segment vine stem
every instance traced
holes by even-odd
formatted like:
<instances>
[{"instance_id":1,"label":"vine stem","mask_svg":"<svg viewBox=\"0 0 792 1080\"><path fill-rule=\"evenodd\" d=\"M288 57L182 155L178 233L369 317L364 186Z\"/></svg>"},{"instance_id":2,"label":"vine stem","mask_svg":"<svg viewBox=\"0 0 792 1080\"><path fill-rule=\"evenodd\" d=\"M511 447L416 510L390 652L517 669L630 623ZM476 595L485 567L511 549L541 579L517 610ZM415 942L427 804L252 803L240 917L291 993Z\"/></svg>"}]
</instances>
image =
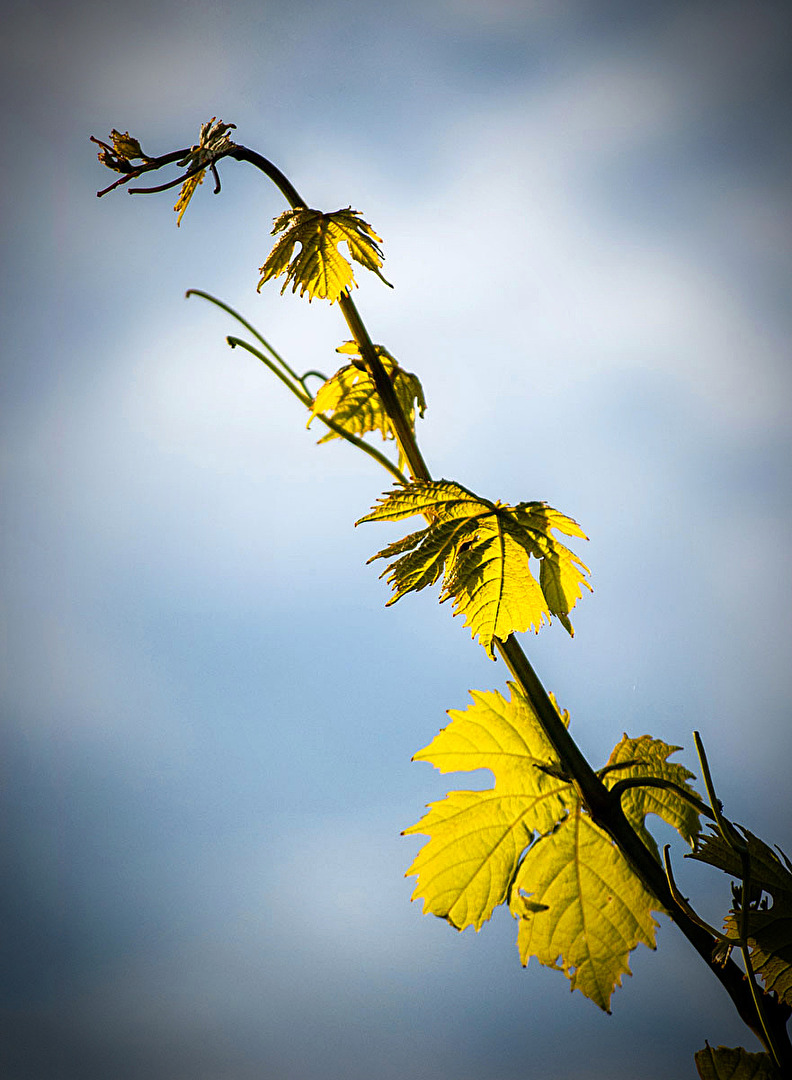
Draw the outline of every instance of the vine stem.
<instances>
[{"instance_id":1,"label":"vine stem","mask_svg":"<svg viewBox=\"0 0 792 1080\"><path fill-rule=\"evenodd\" d=\"M348 291L339 296L338 303L350 331L374 381L377 392L390 421L396 439L413 479L431 480L431 475L419 448L411 427L398 400L391 379L382 364L366 328Z\"/></svg>"},{"instance_id":2,"label":"vine stem","mask_svg":"<svg viewBox=\"0 0 792 1080\"><path fill-rule=\"evenodd\" d=\"M780 1003L764 994L764 1015L752 995L743 972L731 959L722 965L713 962L712 953L715 941L710 933L694 922L676 901L662 867L655 855L646 847L625 816L619 798L603 784L571 736L519 643L511 635L503 641L496 640L497 649L520 688L531 704L565 771L569 773L593 821L605 830L625 856L638 877L684 934L728 993L740 1017L782 1068L792 1069L792 1049L786 1027L786 1014ZM431 475L395 393L390 379L378 357L370 336L349 293L345 292L339 298L338 303L348 327L370 372L404 458L414 479L431 480ZM293 209L309 206L288 179L272 162L246 147L232 144L227 150L215 157L215 162L226 156L252 164L273 181ZM184 151L157 159L149 159L128 178L178 159ZM126 175L110 187L128 181ZM773 1039L768 1036L767 1026L772 1026Z\"/></svg>"},{"instance_id":3,"label":"vine stem","mask_svg":"<svg viewBox=\"0 0 792 1080\"><path fill-rule=\"evenodd\" d=\"M546 690L516 639L511 634L505 641L496 640L496 647L519 686L533 707L547 736L559 757L562 768L570 774L593 820L605 830L625 856L642 883L656 898L726 990L741 1018L773 1058L777 1058L774 1046L785 1045L780 1059L792 1066L792 1050L786 1028L786 1018L773 1000L767 1001L777 1008L776 1039L769 1039L762 1013L757 1007L740 968L730 959L723 966L712 961L714 939L677 904L661 865L630 825L622 809L619 797L607 789L579 748L561 719ZM431 475L387 373L380 361L368 331L349 293L345 292L338 298L339 307L372 377L413 479L431 480ZM238 146L232 156L256 165L271 178L294 208L307 205L282 173L266 160Z\"/></svg>"}]
</instances>

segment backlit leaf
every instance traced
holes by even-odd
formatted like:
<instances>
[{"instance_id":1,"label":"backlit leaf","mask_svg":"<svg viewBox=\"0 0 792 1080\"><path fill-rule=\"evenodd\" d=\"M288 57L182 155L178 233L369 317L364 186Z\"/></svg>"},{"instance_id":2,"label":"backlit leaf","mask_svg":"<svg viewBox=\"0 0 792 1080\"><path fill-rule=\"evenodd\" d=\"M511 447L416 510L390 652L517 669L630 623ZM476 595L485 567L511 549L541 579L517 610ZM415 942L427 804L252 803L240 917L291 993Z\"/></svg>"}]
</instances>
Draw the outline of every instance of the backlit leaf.
<instances>
[{"instance_id":1,"label":"backlit leaf","mask_svg":"<svg viewBox=\"0 0 792 1080\"><path fill-rule=\"evenodd\" d=\"M130 136L129 132L122 133L115 129L112 129L111 136L114 152L117 157L125 159L143 159L147 157L143 152L138 140Z\"/></svg>"},{"instance_id":2,"label":"backlit leaf","mask_svg":"<svg viewBox=\"0 0 792 1080\"><path fill-rule=\"evenodd\" d=\"M345 243L351 259L375 273L385 284L389 284L382 275L383 255L379 246L380 238L362 218L359 212L348 207L331 213L302 208L285 211L275 220L272 235L282 233L260 270L262 275L258 287L259 291L267 280L286 274L281 293L291 284L293 293L299 290L301 296L307 292L310 300L315 297L335 302L343 292L355 285L351 262L339 251L339 244ZM294 247L299 244L301 250L293 256Z\"/></svg>"},{"instance_id":3,"label":"backlit leaf","mask_svg":"<svg viewBox=\"0 0 792 1080\"><path fill-rule=\"evenodd\" d=\"M464 711L448 713L452 720L414 760L430 761L443 773L488 768L496 778L493 787L480 791L455 791L432 805L424 818L405 832L430 836L406 873L418 875L413 899L423 899L425 911L438 915L460 930L472 925L477 931L499 904L508 903L513 916L519 920L518 945L523 965L534 955L544 965L565 972L571 984L607 1011L613 991L628 971L629 952L641 942L654 949L656 923L651 912L659 910L658 901L647 892L609 836L592 821L572 784L565 780L559 762L530 704L517 687L510 683L511 701L496 693L472 693L473 704ZM642 776L667 766L662 752L646 753ZM640 808L633 815L642 822Z\"/></svg>"},{"instance_id":4,"label":"backlit leaf","mask_svg":"<svg viewBox=\"0 0 792 1080\"><path fill-rule=\"evenodd\" d=\"M114 128L111 132L109 144L92 136L91 140L102 148L97 156L101 163L115 172L124 173L131 173L137 168L130 163L134 160L150 161L143 151L139 142L127 132L122 133Z\"/></svg>"},{"instance_id":5,"label":"backlit leaf","mask_svg":"<svg viewBox=\"0 0 792 1080\"><path fill-rule=\"evenodd\" d=\"M186 179L181 187L179 197L174 207L178 215L177 226L181 223L182 218L191 199L198 187L203 181L206 170L218 157L226 153L234 147L228 132L237 125L218 121L213 117L200 127L199 140L177 164L183 168L198 170Z\"/></svg>"},{"instance_id":6,"label":"backlit leaf","mask_svg":"<svg viewBox=\"0 0 792 1080\"><path fill-rule=\"evenodd\" d=\"M666 761L668 757L681 749L645 735L633 740L624 735L612 752L607 764L608 772L603 778L605 785L612 788L619 780L646 776L671 781L695 797L696 793L687 781L695 776L681 764ZM659 856L656 844L644 825L647 814L656 814L675 828L692 847L700 829L698 811L680 795L669 789L650 787L632 787L621 796L621 805L628 819L650 849ZM619 763L625 763L614 770Z\"/></svg>"},{"instance_id":7,"label":"backlit leaf","mask_svg":"<svg viewBox=\"0 0 792 1080\"><path fill-rule=\"evenodd\" d=\"M710 1047L708 1043L705 1049L697 1051L695 1055L695 1062L701 1080L780 1080L780 1076L768 1053L749 1053L744 1048Z\"/></svg>"},{"instance_id":8,"label":"backlit leaf","mask_svg":"<svg viewBox=\"0 0 792 1080\"><path fill-rule=\"evenodd\" d=\"M551 834L536 841L517 872L512 893L512 912L519 917L518 946L524 966L534 956L544 965L565 972L573 989L577 989L609 1013L611 993L629 971L628 954L641 942L654 950L656 925L651 911L658 909L658 900L646 890L610 837L578 805ZM538 912L527 910L523 898L547 908Z\"/></svg>"},{"instance_id":9,"label":"backlit leaf","mask_svg":"<svg viewBox=\"0 0 792 1080\"><path fill-rule=\"evenodd\" d=\"M470 692L474 702L465 711L449 711L451 722L412 760L432 762L442 773L489 768L495 777L494 787L485 791L456 791L430 806L429 813L417 824L405 830L405 834L426 834L431 837L416 857L407 873L419 877L413 896L424 900L424 911L445 918L460 931L471 924L477 930L489 919L495 907L506 902L519 860L536 832L550 831L570 804L568 785L545 774L537 766L557 760L530 704L511 683L511 702L497 693Z\"/></svg>"},{"instance_id":10,"label":"backlit leaf","mask_svg":"<svg viewBox=\"0 0 792 1080\"><path fill-rule=\"evenodd\" d=\"M182 218L192 197L200 184L202 185L206 170L204 169L189 177L182 185L179 196L174 208L178 215L177 220L177 226L180 226Z\"/></svg>"},{"instance_id":11,"label":"backlit leaf","mask_svg":"<svg viewBox=\"0 0 792 1080\"><path fill-rule=\"evenodd\" d=\"M394 590L391 604L410 591L418 591L444 577L440 600L454 599L454 614L464 614L466 623L491 657L495 638L504 640L512 633L539 628L555 614L571 635L573 631L567 615L588 584L586 565L552 534L552 530L585 539L585 535L574 521L539 501L510 506L480 498L456 483L444 481L415 481L383 496L363 521L393 521L423 513L429 525L378 552L373 558L391 560L384 574ZM539 580L533 575L531 559L539 560Z\"/></svg>"},{"instance_id":12,"label":"backlit leaf","mask_svg":"<svg viewBox=\"0 0 792 1080\"><path fill-rule=\"evenodd\" d=\"M395 437L371 376L365 368L353 363L342 368L319 388L312 404L308 427L317 414L326 414L351 434L361 436L369 432L379 431L384 439ZM417 376L403 370L387 350L377 344L377 353L391 379L397 397L410 426L414 432L416 411L422 418L426 407L422 387ZM355 342L345 342L337 351L360 358ZM322 443L341 436L332 430L318 441Z\"/></svg>"}]
</instances>

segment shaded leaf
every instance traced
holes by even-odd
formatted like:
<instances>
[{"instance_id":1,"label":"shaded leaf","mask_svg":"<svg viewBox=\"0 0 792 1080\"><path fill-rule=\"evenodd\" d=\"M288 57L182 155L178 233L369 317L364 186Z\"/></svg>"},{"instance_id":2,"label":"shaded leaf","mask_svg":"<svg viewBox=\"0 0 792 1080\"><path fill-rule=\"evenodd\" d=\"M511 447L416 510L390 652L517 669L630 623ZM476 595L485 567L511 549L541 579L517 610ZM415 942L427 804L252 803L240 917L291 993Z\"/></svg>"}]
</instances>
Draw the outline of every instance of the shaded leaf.
<instances>
[{"instance_id":1,"label":"shaded leaf","mask_svg":"<svg viewBox=\"0 0 792 1080\"><path fill-rule=\"evenodd\" d=\"M629 739L626 733L611 753L603 780L611 788L621 779L646 777L663 779L674 783L694 796L698 793L686 782L695 775L678 763L668 762L667 758L682 749L644 735L636 739ZM627 818L647 846L659 857L657 845L645 826L645 819L648 814L656 814L676 829L692 847L700 831L699 812L688 802L673 790L651 787L634 787L622 793L621 804ZM620 763L625 763L618 768L612 768Z\"/></svg>"},{"instance_id":2,"label":"shaded leaf","mask_svg":"<svg viewBox=\"0 0 792 1080\"><path fill-rule=\"evenodd\" d=\"M748 918L748 944L755 973L761 978L767 992L775 992L780 1000L792 1007L792 902L786 893L783 898L775 900L771 908L767 910L750 911ZM739 934L738 916L734 912L725 919L725 928L730 937L738 938Z\"/></svg>"},{"instance_id":3,"label":"shaded leaf","mask_svg":"<svg viewBox=\"0 0 792 1080\"><path fill-rule=\"evenodd\" d=\"M772 848L748 830L740 827L740 830L748 845L748 851L751 863L751 879L753 884L775 896L786 893L792 897L792 873L787 862ZM742 863L739 855L722 837L714 826L710 826L711 832L703 834L695 850L685 857L709 864L740 880L742 876Z\"/></svg>"},{"instance_id":4,"label":"shaded leaf","mask_svg":"<svg viewBox=\"0 0 792 1080\"><path fill-rule=\"evenodd\" d=\"M386 494L362 521L393 521L423 513L430 524L378 552L372 559L392 560L383 574L394 590L391 604L410 591L418 591L444 577L440 600L454 599L454 614L464 614L466 624L491 657L495 638L505 640L511 633L540 628L554 614L572 634L568 614L588 584L586 564L552 535L552 530L585 539L585 535L574 521L540 501L510 506L480 498L456 483L444 481L415 481ZM539 580L533 575L531 559L539 560Z\"/></svg>"},{"instance_id":5,"label":"shaded leaf","mask_svg":"<svg viewBox=\"0 0 792 1080\"><path fill-rule=\"evenodd\" d=\"M495 777L494 787L484 791L454 791L441 801L431 804L429 811L419 823L405 830L405 835L424 834L431 836L406 873L419 877L412 899L424 899L424 911L445 918L460 931L471 924L477 931L490 917L495 907L506 902L519 860L536 832L550 831L570 804L569 786L544 774L536 765L555 761L555 756L531 706L514 684L510 684L511 701L496 693L470 692L474 703L463 711L449 711L451 722L413 760L430 762L442 772L489 769Z\"/></svg>"},{"instance_id":6,"label":"shaded leaf","mask_svg":"<svg viewBox=\"0 0 792 1080\"><path fill-rule=\"evenodd\" d=\"M380 271L383 264L383 255L379 246L380 238L356 210L350 207L331 213L302 208L285 211L275 220L272 235L282 233L260 270L262 276L258 285L259 291L267 280L286 274L281 293L291 284L293 292L308 293L309 301L315 297L335 302L343 292L355 285L351 262L339 251L339 244L346 243L350 258L376 274L388 285ZM293 257L293 250L298 243L301 249Z\"/></svg>"},{"instance_id":7,"label":"shaded leaf","mask_svg":"<svg viewBox=\"0 0 792 1080\"><path fill-rule=\"evenodd\" d=\"M781 1001L792 1007L792 873L784 859L765 843L746 829L742 829L750 859L752 900L747 919L747 941L755 973L762 979L766 991L776 993ZM715 866L737 880L742 881L742 864L739 856L716 831L705 835L694 852L687 857ZM735 902L724 923L725 930L735 946L739 944L740 912L740 893L735 891ZM770 895L772 904L761 898L762 891Z\"/></svg>"},{"instance_id":8,"label":"shaded leaf","mask_svg":"<svg viewBox=\"0 0 792 1080\"><path fill-rule=\"evenodd\" d=\"M317 414L326 414L352 435L361 436L369 432L379 431L384 439L395 437L371 376L365 368L354 363L342 368L319 388L312 404L308 427ZM387 350L377 344L376 349L386 371L390 377L397 397L412 430L414 431L416 411L423 418L426 405L420 381L414 374L404 371ZM360 357L354 342L346 342L336 351ZM318 441L323 443L340 436L333 430Z\"/></svg>"},{"instance_id":9,"label":"shaded leaf","mask_svg":"<svg viewBox=\"0 0 792 1080\"><path fill-rule=\"evenodd\" d=\"M630 974L628 955L640 942L654 949L657 924L651 912L658 909L658 900L646 890L610 837L592 821L579 804L551 833L535 842L517 872L512 893L512 913L519 916L518 946L524 966L534 956L544 965L565 972L573 989L577 989L608 1013L613 990L621 984L623 974ZM526 900L547 908L541 911L526 911Z\"/></svg>"},{"instance_id":10,"label":"shaded leaf","mask_svg":"<svg viewBox=\"0 0 792 1080\"><path fill-rule=\"evenodd\" d=\"M696 1066L701 1080L780 1080L780 1076L768 1053L750 1053L742 1048L729 1048L722 1046L713 1049L708 1043L705 1049L697 1051L695 1055Z\"/></svg>"}]
</instances>

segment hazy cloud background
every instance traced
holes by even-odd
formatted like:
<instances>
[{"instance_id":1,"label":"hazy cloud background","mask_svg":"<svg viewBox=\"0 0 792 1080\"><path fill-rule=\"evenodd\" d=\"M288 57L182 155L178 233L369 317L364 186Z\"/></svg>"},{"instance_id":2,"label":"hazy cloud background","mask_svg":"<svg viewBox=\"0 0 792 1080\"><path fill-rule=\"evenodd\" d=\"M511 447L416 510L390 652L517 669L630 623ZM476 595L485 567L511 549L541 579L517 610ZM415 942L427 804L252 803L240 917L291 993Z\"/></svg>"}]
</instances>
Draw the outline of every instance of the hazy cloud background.
<instances>
[{"instance_id":1,"label":"hazy cloud background","mask_svg":"<svg viewBox=\"0 0 792 1080\"><path fill-rule=\"evenodd\" d=\"M314 206L357 206L384 238L391 291L364 279L356 298L374 336L422 378L430 406L420 434L431 468L495 499L543 498L583 522L596 593L576 613L574 642L556 627L525 644L591 757L603 761L624 730L682 744L693 769L691 729L702 731L728 813L789 850L790 557L790 9L783 3L410 2L381 8L361 3L26 3L6 3L3 49L3 703L3 1067L8 1080L218 1080L398 1077L402 1080L695 1076L691 1053L704 1043L749 1043L726 998L673 928L662 925L658 953L640 950L607 1018L552 972L518 966L512 919L502 915L475 937L420 914L402 874L419 842L398 836L449 783L408 759L476 689L503 688L504 675L428 595L382 610L387 590L365 561L393 532L350 526L390 482L343 445L316 448L299 410L250 358L226 350L230 321L183 291L203 287L239 307L298 368L334 369L334 348L346 335L337 310L254 289L281 198L250 169L226 162L221 198L201 187L177 232L171 196L93 195L109 181L86 138L128 128L152 154L191 143L210 115L238 124L237 138L278 162ZM728 885L681 861L682 887L716 920Z\"/></svg>"}]
</instances>

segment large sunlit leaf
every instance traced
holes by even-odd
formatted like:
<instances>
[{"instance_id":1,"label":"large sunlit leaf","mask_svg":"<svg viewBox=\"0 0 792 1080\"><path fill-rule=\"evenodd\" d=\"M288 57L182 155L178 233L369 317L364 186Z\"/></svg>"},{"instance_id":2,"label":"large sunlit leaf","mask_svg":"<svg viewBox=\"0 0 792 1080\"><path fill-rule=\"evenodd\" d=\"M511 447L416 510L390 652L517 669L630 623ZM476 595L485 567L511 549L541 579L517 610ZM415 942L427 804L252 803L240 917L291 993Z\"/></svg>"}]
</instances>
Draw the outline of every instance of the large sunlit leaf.
<instances>
[{"instance_id":1,"label":"large sunlit leaf","mask_svg":"<svg viewBox=\"0 0 792 1080\"><path fill-rule=\"evenodd\" d=\"M537 766L551 764L556 758L529 702L511 685L512 698L510 702L497 693L470 692L474 703L463 711L449 711L451 722L413 760L431 762L442 772L490 769L495 779L494 787L485 791L456 791L430 806L429 813L404 834L426 834L430 837L406 873L419 878L412 898L424 900L424 911L445 918L460 931L471 924L477 931L497 906L506 902L520 858L536 832L547 832L562 817L569 802L565 794L569 786L545 773Z\"/></svg>"},{"instance_id":2,"label":"large sunlit leaf","mask_svg":"<svg viewBox=\"0 0 792 1080\"><path fill-rule=\"evenodd\" d=\"M518 946L524 966L534 956L544 965L565 972L573 990L577 988L602 1009L609 1012L612 992L630 970L628 964L629 953L641 942L654 950L657 924L651 913L659 909L658 901L644 887L610 837L592 821L579 804L551 835L539 839L524 859L516 875L511 900L512 912L519 917Z\"/></svg>"},{"instance_id":3,"label":"large sunlit leaf","mask_svg":"<svg viewBox=\"0 0 792 1080\"><path fill-rule=\"evenodd\" d=\"M750 881L751 905L747 917L748 944L755 973L761 977L766 990L775 992L782 1001L792 1007L792 873L785 858L747 830L741 829L747 843L751 870ZM740 855L715 831L705 835L695 851L689 857L716 867L741 882L743 873ZM724 926L729 937L738 944L740 926L738 892L732 910L726 918Z\"/></svg>"},{"instance_id":4,"label":"large sunlit leaf","mask_svg":"<svg viewBox=\"0 0 792 1080\"><path fill-rule=\"evenodd\" d=\"M496 693L472 693L473 704L463 711L448 713L452 720L414 760L429 761L443 772L490 769L495 785L482 791L452 791L444 800L431 804L427 815L405 832L430 837L406 873L418 876L413 899L422 899L425 911L438 915L460 930L472 925L477 931L499 905L508 903L513 916L519 920L518 945L523 965L534 955L544 965L564 972L573 986L607 1011L613 991L629 971L629 954L640 942L654 949L658 901L646 891L613 841L588 815L573 785L563 778L559 762L532 707L516 686L510 684L511 701ZM661 776L667 767L664 752L637 739L630 742L644 753L641 776ZM636 804L630 818L642 827L645 807ZM663 816L672 821L678 816L675 808L663 805ZM611 758L618 757L626 747L622 743Z\"/></svg>"},{"instance_id":5,"label":"large sunlit leaf","mask_svg":"<svg viewBox=\"0 0 792 1080\"><path fill-rule=\"evenodd\" d=\"M708 1043L706 1048L695 1053L695 1062L701 1080L780 1080L780 1076L768 1053L749 1053L744 1048L710 1047Z\"/></svg>"},{"instance_id":6,"label":"large sunlit leaf","mask_svg":"<svg viewBox=\"0 0 792 1080\"><path fill-rule=\"evenodd\" d=\"M346 431L359 437L370 432L379 431L384 439L395 437L388 417L382 405L372 377L362 364L356 344L349 340L336 351L358 358L358 363L352 363L342 368L319 388L312 404L308 427L318 413L328 415ZM414 432L416 412L423 418L426 406L421 384L417 376L402 369L388 351L381 346L375 345L377 353L391 379L394 390L410 426ZM332 430L318 441L322 443L341 436Z\"/></svg>"},{"instance_id":7,"label":"large sunlit leaf","mask_svg":"<svg viewBox=\"0 0 792 1080\"><path fill-rule=\"evenodd\" d=\"M670 781L694 797L697 793L687 782L695 776L682 765L667 760L670 755L679 751L680 747L668 745L647 735L632 740L625 735L612 752L607 765L607 772L603 777L606 786L613 787L621 780L648 777ZM657 846L645 826L645 819L648 814L656 814L675 828L692 847L700 830L699 814L693 805L671 789L652 787L631 787L621 795L621 804L627 818L651 850L658 856Z\"/></svg>"},{"instance_id":8,"label":"large sunlit leaf","mask_svg":"<svg viewBox=\"0 0 792 1080\"><path fill-rule=\"evenodd\" d=\"M454 614L460 614L491 657L494 639L505 640L511 633L538 629L556 615L571 635L573 631L568 614L588 584L586 565L553 535L553 531L586 539L575 521L540 502L527 502L512 506L480 498L457 483L442 481L415 481L383 496L363 521L396 521L422 513L430 524L378 552L373 558L391 560L384 573L394 592L391 604L410 591L418 591L442 578L441 602L453 597ZM539 578L534 576L532 560L538 560Z\"/></svg>"},{"instance_id":9,"label":"large sunlit leaf","mask_svg":"<svg viewBox=\"0 0 792 1080\"><path fill-rule=\"evenodd\" d=\"M379 276L385 284L389 284L382 275L383 255L379 245L381 239L357 211L349 207L330 213L304 208L285 211L275 220L272 235L282 233L260 270L259 291L266 281L285 274L281 294L291 284L293 292L308 293L309 301L315 297L335 302L342 293L356 284L350 259L340 253L339 244L346 244L350 258ZM297 244L301 248L295 256L293 252Z\"/></svg>"}]
</instances>

